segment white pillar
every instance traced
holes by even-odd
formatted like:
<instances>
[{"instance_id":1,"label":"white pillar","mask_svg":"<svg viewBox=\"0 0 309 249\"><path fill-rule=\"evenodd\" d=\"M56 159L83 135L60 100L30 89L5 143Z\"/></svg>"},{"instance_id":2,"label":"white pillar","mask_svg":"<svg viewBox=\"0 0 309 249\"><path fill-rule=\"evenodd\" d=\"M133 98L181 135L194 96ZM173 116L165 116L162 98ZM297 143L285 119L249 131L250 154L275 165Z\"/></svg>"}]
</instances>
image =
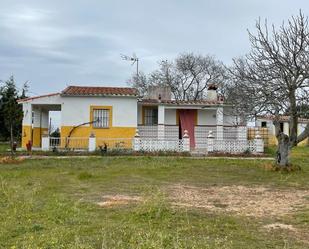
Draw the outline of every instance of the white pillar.
<instances>
[{"instance_id":1,"label":"white pillar","mask_svg":"<svg viewBox=\"0 0 309 249\"><path fill-rule=\"evenodd\" d=\"M188 134L188 131L186 130L184 130L183 141L183 151L188 152L190 151L190 138Z\"/></svg>"},{"instance_id":2,"label":"white pillar","mask_svg":"<svg viewBox=\"0 0 309 249\"><path fill-rule=\"evenodd\" d=\"M219 140L223 140L223 107L219 107L217 108L216 117L217 133L217 139Z\"/></svg>"},{"instance_id":3,"label":"white pillar","mask_svg":"<svg viewBox=\"0 0 309 249\"><path fill-rule=\"evenodd\" d=\"M89 138L89 142L88 151L90 152L94 152L96 149L96 138L94 134L91 134Z\"/></svg>"},{"instance_id":4,"label":"white pillar","mask_svg":"<svg viewBox=\"0 0 309 249\"><path fill-rule=\"evenodd\" d=\"M136 151L140 151L141 149L140 143L141 141L138 129L136 129L136 133L133 139L133 150Z\"/></svg>"},{"instance_id":5,"label":"white pillar","mask_svg":"<svg viewBox=\"0 0 309 249\"><path fill-rule=\"evenodd\" d=\"M254 140L255 142L256 148L256 152L259 153L263 153L264 151L264 142L262 138L259 133L259 132L258 130Z\"/></svg>"},{"instance_id":6,"label":"white pillar","mask_svg":"<svg viewBox=\"0 0 309 249\"><path fill-rule=\"evenodd\" d=\"M165 136L165 125L164 127L165 119L165 107L161 105L159 105L158 108L158 139L163 140L164 140Z\"/></svg>"},{"instance_id":7,"label":"white pillar","mask_svg":"<svg viewBox=\"0 0 309 249\"><path fill-rule=\"evenodd\" d=\"M31 126L32 124L32 104L30 103L23 103L23 118L22 125L25 126Z\"/></svg>"},{"instance_id":8,"label":"white pillar","mask_svg":"<svg viewBox=\"0 0 309 249\"><path fill-rule=\"evenodd\" d=\"M50 140L49 136L42 136L42 140L41 142L42 146L41 147L42 151L49 151L49 144Z\"/></svg>"},{"instance_id":9,"label":"white pillar","mask_svg":"<svg viewBox=\"0 0 309 249\"><path fill-rule=\"evenodd\" d=\"M245 126L238 126L237 129L237 140L247 140L247 127Z\"/></svg>"},{"instance_id":10,"label":"white pillar","mask_svg":"<svg viewBox=\"0 0 309 249\"><path fill-rule=\"evenodd\" d=\"M209 133L207 139L207 152L213 152L214 150L214 136L212 132L213 131L209 131Z\"/></svg>"}]
</instances>

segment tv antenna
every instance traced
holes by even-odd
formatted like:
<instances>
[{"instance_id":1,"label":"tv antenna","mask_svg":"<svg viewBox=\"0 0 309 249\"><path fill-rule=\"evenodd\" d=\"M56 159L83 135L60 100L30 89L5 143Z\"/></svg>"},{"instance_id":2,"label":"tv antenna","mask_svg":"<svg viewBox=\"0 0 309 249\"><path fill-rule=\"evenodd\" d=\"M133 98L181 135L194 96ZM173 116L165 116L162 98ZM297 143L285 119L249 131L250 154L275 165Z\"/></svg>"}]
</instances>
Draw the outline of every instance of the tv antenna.
<instances>
[{"instance_id":1,"label":"tv antenna","mask_svg":"<svg viewBox=\"0 0 309 249\"><path fill-rule=\"evenodd\" d=\"M121 58L124 60L133 62L132 63L131 66L133 66L136 62L136 73L138 77L139 73L139 59L136 55L134 52L132 56L128 56L123 54L121 54Z\"/></svg>"}]
</instances>

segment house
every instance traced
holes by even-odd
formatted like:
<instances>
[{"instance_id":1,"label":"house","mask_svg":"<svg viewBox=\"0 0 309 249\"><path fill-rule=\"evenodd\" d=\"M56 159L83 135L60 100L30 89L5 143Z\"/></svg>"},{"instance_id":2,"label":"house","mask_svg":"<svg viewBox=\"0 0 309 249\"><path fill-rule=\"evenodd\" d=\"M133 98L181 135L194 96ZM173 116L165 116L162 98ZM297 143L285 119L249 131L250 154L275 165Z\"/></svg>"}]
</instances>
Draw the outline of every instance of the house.
<instances>
[{"instance_id":1,"label":"house","mask_svg":"<svg viewBox=\"0 0 309 249\"><path fill-rule=\"evenodd\" d=\"M274 119L274 116L269 115L265 115L263 116L257 116L255 123L255 126L258 127L264 128L268 130L268 135L269 145L278 145L277 140L275 134L275 127L273 123ZM281 132L282 131L287 135L291 134L290 133L289 128L290 117L285 115L281 115L279 119ZM305 129L305 128L309 121L309 119L299 118L298 119L297 134L300 135ZM308 139L303 140L299 145L307 145L308 143Z\"/></svg>"},{"instance_id":2,"label":"house","mask_svg":"<svg viewBox=\"0 0 309 249\"><path fill-rule=\"evenodd\" d=\"M158 87L150 88L148 96L140 98L135 88L110 87L69 86L61 92L24 99L18 102L23 105L22 147L26 148L27 143L31 142L34 148L43 148L42 140L49 134L49 111L61 111L61 141L55 142L58 147L89 147L88 137L96 137L95 148L100 146L115 147L133 147L133 139L137 134L141 142L140 150L163 149L177 149L183 142L184 136L190 138L189 150L207 149L207 141L209 137L217 141L218 148L223 146L237 147L236 141L242 141L241 151L248 147L246 124L238 125L240 118L231 114L232 106L225 103L222 97L217 95L217 88L212 85L208 90L206 99L193 101L178 101L171 98L170 88ZM51 138L48 146L53 146ZM70 139L70 144L66 141Z\"/></svg>"}]
</instances>

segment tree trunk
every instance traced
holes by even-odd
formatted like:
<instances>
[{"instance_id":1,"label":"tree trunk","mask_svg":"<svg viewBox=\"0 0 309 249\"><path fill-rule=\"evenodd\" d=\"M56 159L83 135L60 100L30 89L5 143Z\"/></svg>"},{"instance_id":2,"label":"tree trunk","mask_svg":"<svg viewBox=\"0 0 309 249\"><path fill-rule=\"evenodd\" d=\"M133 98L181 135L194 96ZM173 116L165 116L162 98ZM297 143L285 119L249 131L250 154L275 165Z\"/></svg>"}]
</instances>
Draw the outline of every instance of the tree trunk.
<instances>
[{"instance_id":1,"label":"tree trunk","mask_svg":"<svg viewBox=\"0 0 309 249\"><path fill-rule=\"evenodd\" d=\"M278 138L278 142L277 159L277 164L281 167L283 168L288 166L289 164L290 145L289 141L289 137L285 134L281 132L281 134L276 138Z\"/></svg>"},{"instance_id":2,"label":"tree trunk","mask_svg":"<svg viewBox=\"0 0 309 249\"><path fill-rule=\"evenodd\" d=\"M10 142L11 156L12 158L14 155L13 147L14 145L13 128L13 124L11 124L10 127Z\"/></svg>"}]
</instances>

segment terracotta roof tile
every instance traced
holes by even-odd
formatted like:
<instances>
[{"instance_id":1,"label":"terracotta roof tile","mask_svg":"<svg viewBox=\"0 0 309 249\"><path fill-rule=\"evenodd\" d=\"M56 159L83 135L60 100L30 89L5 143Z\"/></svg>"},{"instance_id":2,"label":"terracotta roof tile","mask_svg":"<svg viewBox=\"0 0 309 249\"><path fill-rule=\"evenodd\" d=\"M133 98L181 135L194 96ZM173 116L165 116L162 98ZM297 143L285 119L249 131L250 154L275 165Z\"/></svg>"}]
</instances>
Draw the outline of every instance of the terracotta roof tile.
<instances>
[{"instance_id":1,"label":"terracotta roof tile","mask_svg":"<svg viewBox=\"0 0 309 249\"><path fill-rule=\"evenodd\" d=\"M103 96L107 95L122 96L138 96L138 92L137 89L133 88L119 87L99 87L79 86L69 86L61 92L62 97L63 96Z\"/></svg>"},{"instance_id":2,"label":"terracotta roof tile","mask_svg":"<svg viewBox=\"0 0 309 249\"><path fill-rule=\"evenodd\" d=\"M206 100L190 100L186 101L180 100L181 101L173 100L167 100L149 99L142 99L138 102L145 104L161 104L159 103L170 105L214 105L223 104L223 101L219 100L212 101Z\"/></svg>"}]
</instances>

